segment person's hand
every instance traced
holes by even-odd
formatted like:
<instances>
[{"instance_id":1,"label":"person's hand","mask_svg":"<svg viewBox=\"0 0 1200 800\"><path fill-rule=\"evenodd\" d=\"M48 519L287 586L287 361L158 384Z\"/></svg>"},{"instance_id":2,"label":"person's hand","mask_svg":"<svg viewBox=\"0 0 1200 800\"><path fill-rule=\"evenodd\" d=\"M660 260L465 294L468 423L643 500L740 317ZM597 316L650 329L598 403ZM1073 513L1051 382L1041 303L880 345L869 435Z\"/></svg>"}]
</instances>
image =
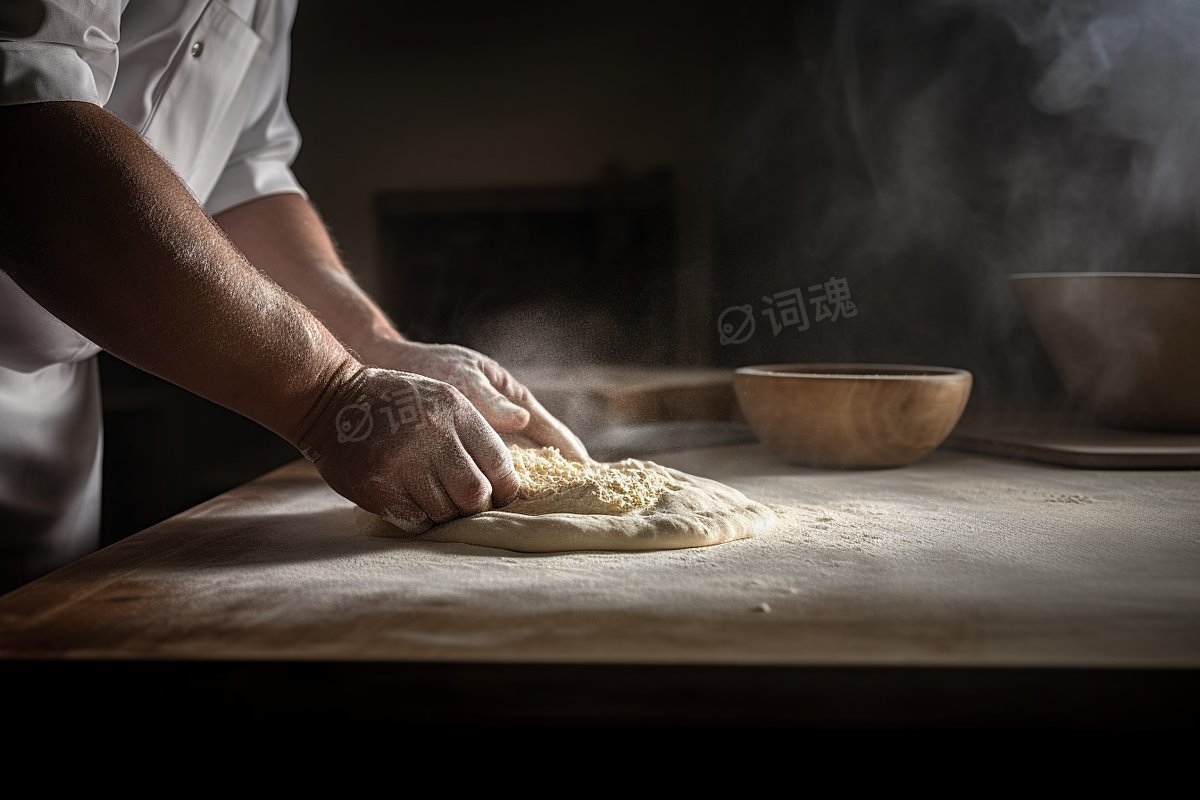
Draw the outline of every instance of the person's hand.
<instances>
[{"instance_id":1,"label":"person's hand","mask_svg":"<svg viewBox=\"0 0 1200 800\"><path fill-rule=\"evenodd\" d=\"M554 446L567 458L581 461L590 460L585 446L567 427L548 412L537 400L532 393L494 360L468 348L447 344L430 344L402 341L388 341L376 344L359 355L369 362L384 367L417 373L451 384L464 394L498 433L505 434L520 434L539 446Z\"/></svg>"},{"instance_id":2,"label":"person's hand","mask_svg":"<svg viewBox=\"0 0 1200 800\"><path fill-rule=\"evenodd\" d=\"M406 531L418 534L435 524L505 505L517 496L518 482L509 450L473 405L454 386L419 375L374 368L361 368L329 389L316 418L297 445L331 487L363 508L377 514Z\"/></svg>"}]
</instances>

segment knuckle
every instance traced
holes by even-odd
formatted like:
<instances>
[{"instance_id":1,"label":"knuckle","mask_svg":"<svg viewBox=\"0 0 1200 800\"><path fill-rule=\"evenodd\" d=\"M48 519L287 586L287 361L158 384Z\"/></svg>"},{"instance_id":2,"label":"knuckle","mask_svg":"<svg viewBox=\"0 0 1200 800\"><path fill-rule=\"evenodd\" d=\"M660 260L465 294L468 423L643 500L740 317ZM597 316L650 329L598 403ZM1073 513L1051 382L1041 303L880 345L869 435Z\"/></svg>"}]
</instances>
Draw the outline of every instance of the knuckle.
<instances>
[{"instance_id":1,"label":"knuckle","mask_svg":"<svg viewBox=\"0 0 1200 800\"><path fill-rule=\"evenodd\" d=\"M526 405L532 398L532 394L528 388L510 376L509 379L508 393L511 398L520 405Z\"/></svg>"},{"instance_id":2,"label":"knuckle","mask_svg":"<svg viewBox=\"0 0 1200 800\"><path fill-rule=\"evenodd\" d=\"M443 475L443 484L450 499L456 507L457 512L467 515L479 513L490 508L492 499L492 486L484 476L469 462L464 460Z\"/></svg>"},{"instance_id":3,"label":"knuckle","mask_svg":"<svg viewBox=\"0 0 1200 800\"><path fill-rule=\"evenodd\" d=\"M458 476L452 488L448 487L450 494L459 511L465 514L474 514L490 508L492 491L491 487L483 477L471 471L464 470Z\"/></svg>"},{"instance_id":4,"label":"knuckle","mask_svg":"<svg viewBox=\"0 0 1200 800\"><path fill-rule=\"evenodd\" d=\"M444 411L453 411L458 409L465 400L461 392L455 387L449 384L438 381L430 381L430 385L426 388L425 395L432 408Z\"/></svg>"},{"instance_id":5,"label":"knuckle","mask_svg":"<svg viewBox=\"0 0 1200 800\"><path fill-rule=\"evenodd\" d=\"M451 407L457 409L469 404L464 394L456 387L450 384L443 384L442 393L443 400Z\"/></svg>"},{"instance_id":6,"label":"knuckle","mask_svg":"<svg viewBox=\"0 0 1200 800\"><path fill-rule=\"evenodd\" d=\"M519 482L514 472L510 472L498 479L493 485L492 500L498 505L504 505L517 498L519 490Z\"/></svg>"},{"instance_id":7,"label":"knuckle","mask_svg":"<svg viewBox=\"0 0 1200 800\"><path fill-rule=\"evenodd\" d=\"M471 484L464 498L467 503L473 507L482 507L486 508L489 505L491 497L491 486L484 480L476 478Z\"/></svg>"},{"instance_id":8,"label":"knuckle","mask_svg":"<svg viewBox=\"0 0 1200 800\"><path fill-rule=\"evenodd\" d=\"M529 397L530 393L526 387L514 378L510 372L495 362L489 362L487 373L489 378L498 389L511 399L520 402Z\"/></svg>"}]
</instances>

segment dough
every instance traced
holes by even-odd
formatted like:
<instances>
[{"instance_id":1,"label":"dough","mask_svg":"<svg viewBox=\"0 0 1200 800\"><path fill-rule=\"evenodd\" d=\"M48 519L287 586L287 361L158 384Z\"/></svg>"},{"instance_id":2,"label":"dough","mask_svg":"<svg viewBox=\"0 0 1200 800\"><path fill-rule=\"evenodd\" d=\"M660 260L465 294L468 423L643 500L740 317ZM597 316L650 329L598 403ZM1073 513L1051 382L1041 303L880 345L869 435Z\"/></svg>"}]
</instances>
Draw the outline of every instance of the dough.
<instances>
[{"instance_id":1,"label":"dough","mask_svg":"<svg viewBox=\"0 0 1200 800\"><path fill-rule=\"evenodd\" d=\"M554 552L580 550L642 551L687 548L719 544L767 532L777 523L773 511L723 484L632 458L612 464L580 464L566 460L554 448L531 449L511 448L521 485L518 499L503 508L438 525L416 538L441 542L456 542L526 552ZM370 532L404 535L393 526L375 525Z\"/></svg>"}]
</instances>

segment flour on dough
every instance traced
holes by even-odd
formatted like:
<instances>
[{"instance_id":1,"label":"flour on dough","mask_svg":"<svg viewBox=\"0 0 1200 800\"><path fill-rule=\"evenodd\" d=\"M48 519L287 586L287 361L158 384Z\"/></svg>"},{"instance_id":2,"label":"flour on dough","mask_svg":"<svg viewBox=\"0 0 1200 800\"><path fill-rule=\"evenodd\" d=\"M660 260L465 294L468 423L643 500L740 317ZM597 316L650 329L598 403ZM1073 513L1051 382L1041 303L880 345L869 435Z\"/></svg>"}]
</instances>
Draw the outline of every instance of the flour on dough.
<instances>
[{"instance_id":1,"label":"flour on dough","mask_svg":"<svg viewBox=\"0 0 1200 800\"><path fill-rule=\"evenodd\" d=\"M633 458L611 464L571 462L552 448L528 449L515 446L510 447L520 482L519 498L505 507L438 525L416 538L441 542L456 542L526 552L553 552L585 550L647 551L708 546L750 537L770 530L777 522L774 512L726 485ZM381 523L371 526L370 533L397 536L405 535L392 526Z\"/></svg>"}]
</instances>

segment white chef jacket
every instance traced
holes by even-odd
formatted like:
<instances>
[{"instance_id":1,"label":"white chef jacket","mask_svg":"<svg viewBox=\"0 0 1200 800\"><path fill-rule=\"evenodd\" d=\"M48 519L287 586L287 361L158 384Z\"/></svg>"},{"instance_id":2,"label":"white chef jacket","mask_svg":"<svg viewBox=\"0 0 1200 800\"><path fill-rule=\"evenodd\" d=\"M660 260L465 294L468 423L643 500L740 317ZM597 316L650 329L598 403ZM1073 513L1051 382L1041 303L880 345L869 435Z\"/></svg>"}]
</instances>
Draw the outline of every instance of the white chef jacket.
<instances>
[{"instance_id":1,"label":"white chef jacket","mask_svg":"<svg viewBox=\"0 0 1200 800\"><path fill-rule=\"evenodd\" d=\"M290 169L301 139L286 106L290 32L296 0L0 0L0 105L75 100L103 106L141 134L176 171L210 213L215 214L262 195L302 191ZM29 579L94 549L98 541L102 435L95 345L48 313L0 270L0 586Z\"/></svg>"}]
</instances>

